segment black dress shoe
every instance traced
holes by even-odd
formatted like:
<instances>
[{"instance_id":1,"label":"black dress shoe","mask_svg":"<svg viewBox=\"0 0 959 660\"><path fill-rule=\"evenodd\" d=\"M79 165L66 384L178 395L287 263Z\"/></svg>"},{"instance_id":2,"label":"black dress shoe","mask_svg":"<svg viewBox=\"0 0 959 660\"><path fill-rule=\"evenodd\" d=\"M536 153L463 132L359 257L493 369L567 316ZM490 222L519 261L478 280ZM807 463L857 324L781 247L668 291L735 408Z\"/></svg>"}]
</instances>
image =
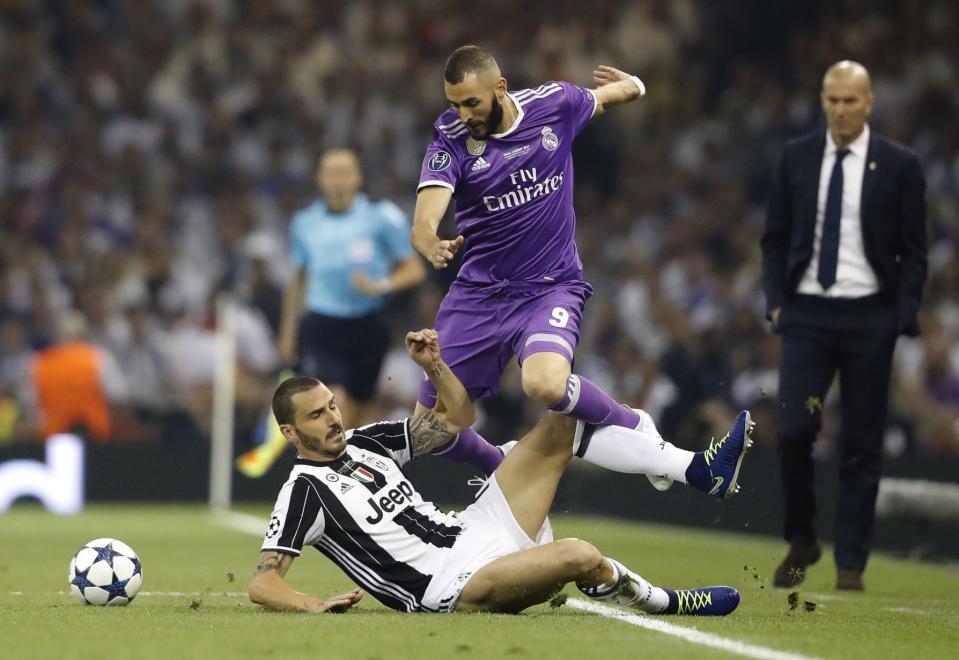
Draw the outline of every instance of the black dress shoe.
<instances>
[{"instance_id":1,"label":"black dress shoe","mask_svg":"<svg viewBox=\"0 0 959 660\"><path fill-rule=\"evenodd\" d=\"M811 545L797 544L791 545L788 554L775 571L773 579L773 586L783 588L791 588L797 586L804 580L806 569L809 565L815 564L820 558L822 553L821 547L817 542Z\"/></svg>"}]
</instances>

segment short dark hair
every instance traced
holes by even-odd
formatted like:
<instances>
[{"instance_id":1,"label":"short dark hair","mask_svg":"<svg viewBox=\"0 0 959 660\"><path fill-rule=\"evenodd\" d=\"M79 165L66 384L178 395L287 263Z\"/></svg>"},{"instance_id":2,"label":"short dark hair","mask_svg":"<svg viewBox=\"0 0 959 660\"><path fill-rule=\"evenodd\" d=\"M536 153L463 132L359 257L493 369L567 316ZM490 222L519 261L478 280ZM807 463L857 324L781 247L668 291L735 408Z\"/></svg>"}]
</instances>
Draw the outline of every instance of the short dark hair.
<instances>
[{"instance_id":1,"label":"short dark hair","mask_svg":"<svg viewBox=\"0 0 959 660\"><path fill-rule=\"evenodd\" d=\"M496 64L495 60L491 54L484 49L469 43L454 50L447 60L444 72L444 79L451 84L460 84L466 76L486 69Z\"/></svg>"},{"instance_id":2,"label":"short dark hair","mask_svg":"<svg viewBox=\"0 0 959 660\"><path fill-rule=\"evenodd\" d=\"M293 424L295 416L292 399L295 394L313 389L323 384L321 381L312 377L298 376L287 379L280 384L275 391L272 400L272 410L277 424Z\"/></svg>"}]
</instances>

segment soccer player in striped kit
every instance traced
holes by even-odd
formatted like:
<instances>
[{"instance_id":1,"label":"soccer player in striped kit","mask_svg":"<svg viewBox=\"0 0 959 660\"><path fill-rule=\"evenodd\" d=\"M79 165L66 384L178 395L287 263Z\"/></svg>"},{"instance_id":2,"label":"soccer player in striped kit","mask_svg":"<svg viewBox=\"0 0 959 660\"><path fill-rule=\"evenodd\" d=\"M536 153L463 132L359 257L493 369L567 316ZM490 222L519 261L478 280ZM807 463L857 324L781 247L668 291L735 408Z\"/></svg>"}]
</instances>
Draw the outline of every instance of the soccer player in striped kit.
<instances>
[{"instance_id":1,"label":"soccer player in striped kit","mask_svg":"<svg viewBox=\"0 0 959 660\"><path fill-rule=\"evenodd\" d=\"M682 457L663 451L644 433L616 426L594 426L551 412L510 449L473 504L457 514L444 512L422 498L401 468L405 463L451 442L476 416L466 390L441 357L437 334L431 329L407 334L406 345L411 358L426 372L437 393L434 406L411 419L382 422L347 431L330 389L313 378L291 378L280 385L273 397L274 413L284 435L299 450L296 462L279 495L263 541L256 572L249 586L250 599L271 609L313 612L344 611L363 598L361 589L324 599L295 591L284 578L303 547L311 544L384 605L400 611L444 613L454 611L516 612L545 601L572 581L589 597L655 614L726 615L738 606L740 594L730 586L675 590L656 587L585 541L573 538L554 541L547 516L560 479L577 448L589 444L614 444L630 448L636 472L662 473L680 481L691 452ZM749 442L748 415L743 412L716 460L727 462L730 478L738 453L734 448Z\"/></svg>"}]
</instances>

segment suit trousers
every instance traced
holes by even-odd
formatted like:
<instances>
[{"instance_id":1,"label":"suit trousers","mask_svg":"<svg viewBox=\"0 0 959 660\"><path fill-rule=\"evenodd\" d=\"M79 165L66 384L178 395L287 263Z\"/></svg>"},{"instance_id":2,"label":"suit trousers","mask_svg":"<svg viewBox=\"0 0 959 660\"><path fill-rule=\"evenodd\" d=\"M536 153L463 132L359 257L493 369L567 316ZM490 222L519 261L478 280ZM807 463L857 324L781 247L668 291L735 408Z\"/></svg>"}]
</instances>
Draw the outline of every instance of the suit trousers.
<instances>
[{"instance_id":1,"label":"suit trousers","mask_svg":"<svg viewBox=\"0 0 959 660\"><path fill-rule=\"evenodd\" d=\"M816 542L813 445L821 426L822 403L838 370L841 405L841 430L837 445L839 456L839 497L835 530L835 559L837 567L863 571L869 556L882 458L882 446L887 413L892 357L898 332L896 307L878 295L852 299L796 295L783 306L776 329L782 336L782 358L779 383L779 411L777 428L785 509L784 537L789 543L808 544Z\"/></svg>"}]
</instances>

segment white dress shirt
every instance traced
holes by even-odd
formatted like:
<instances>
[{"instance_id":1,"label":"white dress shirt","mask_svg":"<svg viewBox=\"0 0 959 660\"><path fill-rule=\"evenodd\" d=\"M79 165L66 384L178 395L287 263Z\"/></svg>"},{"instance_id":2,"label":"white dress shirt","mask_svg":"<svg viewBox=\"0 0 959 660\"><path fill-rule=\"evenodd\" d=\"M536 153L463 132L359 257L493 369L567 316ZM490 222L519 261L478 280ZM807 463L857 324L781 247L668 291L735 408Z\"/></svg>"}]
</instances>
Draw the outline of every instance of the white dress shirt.
<instances>
[{"instance_id":1,"label":"white dress shirt","mask_svg":"<svg viewBox=\"0 0 959 660\"><path fill-rule=\"evenodd\" d=\"M857 298L879 293L879 284L876 275L866 259L861 224L862 185L865 171L870 132L867 124L862 133L848 147L850 153L842 160L843 182L838 259L835 283L825 292L817 278L823 225L828 188L838 149L830 133L826 130L826 140L820 173L813 252L812 258L798 286L798 293L822 296L832 298Z\"/></svg>"}]
</instances>

